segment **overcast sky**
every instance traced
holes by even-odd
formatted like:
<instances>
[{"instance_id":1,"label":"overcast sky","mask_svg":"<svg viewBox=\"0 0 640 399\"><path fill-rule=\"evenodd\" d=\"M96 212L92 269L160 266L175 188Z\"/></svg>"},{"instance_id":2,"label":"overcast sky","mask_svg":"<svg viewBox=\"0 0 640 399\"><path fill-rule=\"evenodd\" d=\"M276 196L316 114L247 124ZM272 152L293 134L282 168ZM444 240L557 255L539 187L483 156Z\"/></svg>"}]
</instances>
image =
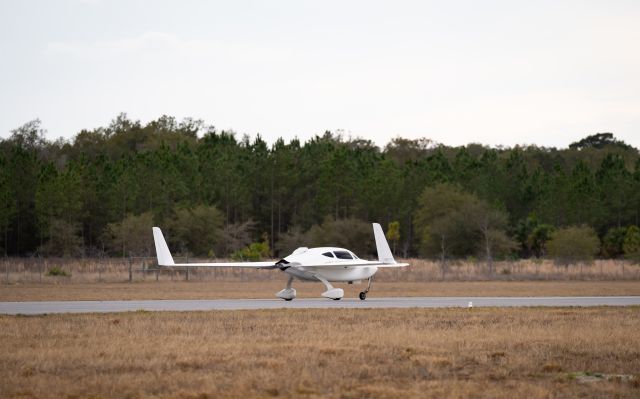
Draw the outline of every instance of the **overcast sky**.
<instances>
[{"instance_id":1,"label":"overcast sky","mask_svg":"<svg viewBox=\"0 0 640 399\"><path fill-rule=\"evenodd\" d=\"M275 1L220 1L0 0L0 137L7 137L11 129L39 117L51 137L73 137L78 131L107 125L120 111L145 123L162 115L199 118L216 127L254 136L258 132L270 143L278 137L307 139L326 130L338 130L385 145L395 135L410 138L427 137L450 146L476 142L495 145L533 144L562 147L589 134L609 131L628 143L640 148L640 1L397 1Z\"/></svg>"}]
</instances>

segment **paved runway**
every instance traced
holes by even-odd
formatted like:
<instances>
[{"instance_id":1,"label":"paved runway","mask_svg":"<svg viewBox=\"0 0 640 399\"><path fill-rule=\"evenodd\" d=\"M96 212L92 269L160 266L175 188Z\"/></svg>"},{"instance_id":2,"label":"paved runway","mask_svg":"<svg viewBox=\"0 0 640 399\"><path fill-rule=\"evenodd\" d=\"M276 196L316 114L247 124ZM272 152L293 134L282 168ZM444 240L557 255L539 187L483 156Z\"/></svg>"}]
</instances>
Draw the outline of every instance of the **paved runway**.
<instances>
[{"instance_id":1,"label":"paved runway","mask_svg":"<svg viewBox=\"0 0 640 399\"><path fill-rule=\"evenodd\" d=\"M279 309L322 308L423 308L468 307L471 301L473 307L493 307L572 306L582 307L597 306L623 306L640 305L640 296L617 296L615 297L407 297L371 298L364 301L348 298L337 301L326 299L296 299L290 302L277 299L233 299L211 300L150 300L128 301L67 301L45 302L0 302L0 314L21 314L28 315L62 313L106 313L144 310L149 311L195 311L218 310Z\"/></svg>"}]
</instances>

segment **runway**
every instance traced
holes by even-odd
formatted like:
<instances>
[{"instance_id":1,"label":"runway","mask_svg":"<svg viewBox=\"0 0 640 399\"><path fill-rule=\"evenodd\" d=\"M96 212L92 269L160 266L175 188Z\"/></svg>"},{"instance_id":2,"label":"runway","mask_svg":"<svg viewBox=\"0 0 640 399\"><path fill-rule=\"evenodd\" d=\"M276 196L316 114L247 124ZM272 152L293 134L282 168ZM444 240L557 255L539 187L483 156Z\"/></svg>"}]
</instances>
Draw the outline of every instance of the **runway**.
<instances>
[{"instance_id":1,"label":"runway","mask_svg":"<svg viewBox=\"0 0 640 399\"><path fill-rule=\"evenodd\" d=\"M363 302L358 299L348 298L337 301L322 298L314 299L298 299L288 302L277 299L231 299L209 300L149 300L127 301L79 301L25 302L0 302L0 314L17 315L29 315L71 313L107 313L137 311L193 311L226 310L285 309L325 309L336 308L363 309L386 308L445 308L460 307L467 308L471 302L473 307L570 307L617 306L640 306L640 296L601 296L599 297L407 297L369 298Z\"/></svg>"}]
</instances>

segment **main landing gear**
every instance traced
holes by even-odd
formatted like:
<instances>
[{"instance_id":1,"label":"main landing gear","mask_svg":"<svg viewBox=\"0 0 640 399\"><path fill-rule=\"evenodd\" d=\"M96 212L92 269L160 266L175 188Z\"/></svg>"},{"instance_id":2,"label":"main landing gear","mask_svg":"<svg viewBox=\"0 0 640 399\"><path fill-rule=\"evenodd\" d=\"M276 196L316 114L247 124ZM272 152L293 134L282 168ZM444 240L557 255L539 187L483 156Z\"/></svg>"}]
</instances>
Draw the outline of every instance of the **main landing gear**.
<instances>
[{"instance_id":1,"label":"main landing gear","mask_svg":"<svg viewBox=\"0 0 640 399\"><path fill-rule=\"evenodd\" d=\"M328 290L321 294L324 297L335 300L340 300L344 296L344 292L343 289L339 288L334 288L331 284L331 283L321 276L320 276L316 274L315 277L324 284L327 289Z\"/></svg>"},{"instance_id":2,"label":"main landing gear","mask_svg":"<svg viewBox=\"0 0 640 399\"><path fill-rule=\"evenodd\" d=\"M371 276L368 280L368 284L366 289L363 291L359 293L359 299L361 300L365 300L369 291L371 287L372 278Z\"/></svg>"},{"instance_id":3,"label":"main landing gear","mask_svg":"<svg viewBox=\"0 0 640 399\"><path fill-rule=\"evenodd\" d=\"M325 285L327 289L324 293L321 294L323 297L334 300L339 300L343 298L344 294L343 289L338 288L334 288L331 283L321 276L315 275L314 277ZM286 288L276 293L276 296L286 301L290 301L296 298L296 290L291 287L293 279L291 275L287 282ZM363 291L359 293L359 300L365 300L369 291L370 291L372 282L372 276L368 280L367 288Z\"/></svg>"},{"instance_id":4,"label":"main landing gear","mask_svg":"<svg viewBox=\"0 0 640 399\"><path fill-rule=\"evenodd\" d=\"M276 296L286 301L290 301L294 299L296 296L296 291L295 289L291 287L293 279L293 277L289 277L286 288L276 293Z\"/></svg>"}]
</instances>

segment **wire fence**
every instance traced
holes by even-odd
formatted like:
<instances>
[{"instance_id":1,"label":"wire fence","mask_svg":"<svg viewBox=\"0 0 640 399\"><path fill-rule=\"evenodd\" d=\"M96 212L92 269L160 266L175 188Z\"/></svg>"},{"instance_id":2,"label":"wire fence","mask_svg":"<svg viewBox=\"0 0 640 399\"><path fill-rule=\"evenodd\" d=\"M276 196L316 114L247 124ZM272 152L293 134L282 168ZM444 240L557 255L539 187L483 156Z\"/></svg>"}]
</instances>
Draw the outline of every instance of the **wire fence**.
<instances>
[{"instance_id":1,"label":"wire fence","mask_svg":"<svg viewBox=\"0 0 640 399\"><path fill-rule=\"evenodd\" d=\"M158 268L155 258L90 258L76 259L54 258L0 258L0 270L3 284L34 283L53 284L94 283L154 281L227 281L231 282L281 280L278 271L240 268ZM376 281L426 282L431 281L484 281L495 280L512 281L535 280L640 280L640 266L624 260L598 260L588 263L579 263L566 266L557 264L549 260L524 260L495 263L491 274L485 262L467 261L448 261L444 266L439 262L420 259L405 259L411 266L404 268L382 268L376 275ZM188 261L194 262L207 260L181 258Z\"/></svg>"}]
</instances>

